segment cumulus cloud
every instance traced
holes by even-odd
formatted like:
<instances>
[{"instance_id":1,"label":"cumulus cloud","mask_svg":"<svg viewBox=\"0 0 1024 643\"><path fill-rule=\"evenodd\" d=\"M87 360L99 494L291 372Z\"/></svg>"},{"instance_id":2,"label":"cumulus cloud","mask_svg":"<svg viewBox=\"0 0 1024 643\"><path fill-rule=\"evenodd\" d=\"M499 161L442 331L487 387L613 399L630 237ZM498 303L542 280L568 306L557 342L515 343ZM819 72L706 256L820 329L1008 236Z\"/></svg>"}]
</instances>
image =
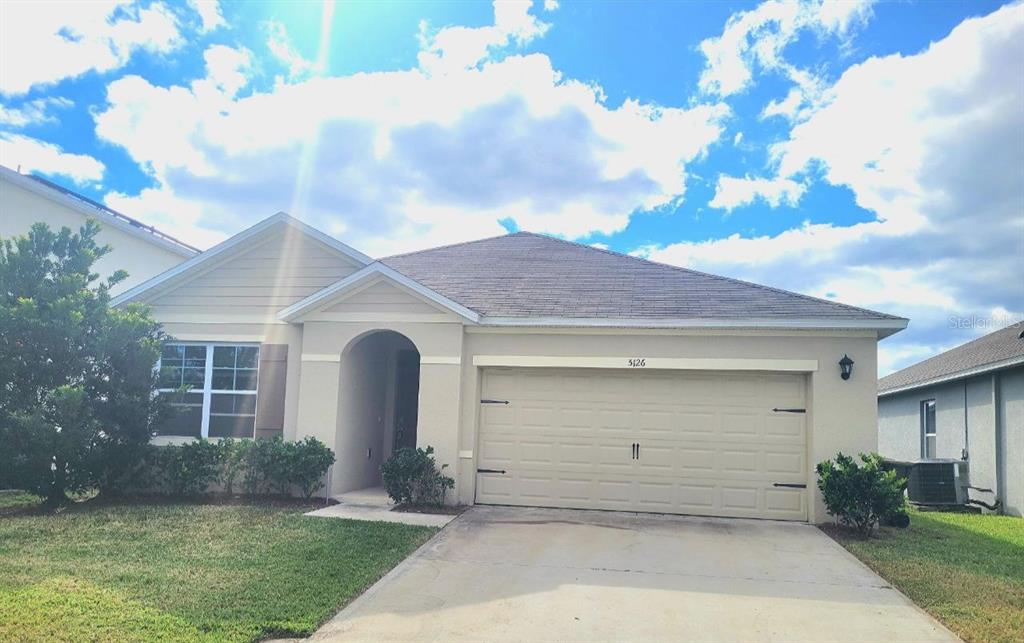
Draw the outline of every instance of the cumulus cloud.
<instances>
[{"instance_id":1,"label":"cumulus cloud","mask_svg":"<svg viewBox=\"0 0 1024 643\"><path fill-rule=\"evenodd\" d=\"M156 179L157 187L135 195L117 195L117 207L131 213L177 208L192 214L178 221L164 214L153 219L173 233L200 244L218 233L233 232L277 210L287 210L374 255L502 233L499 221L510 220L522 228L580 238L596 232L611 234L626 227L631 213L676 204L686 193L686 164L702 155L720 136L728 108L716 103L681 108L661 107L629 100L614 108L606 106L601 88L561 76L546 55L502 55L495 49L542 35L544 28L521 5L496 3L495 24L468 35L463 27L447 27L425 41L421 68L337 77L313 76L239 96L236 72L244 75L246 55L207 51L208 77L184 86L159 87L136 75L119 79L108 86L106 106L95 114L98 138L122 147Z\"/></svg>"},{"instance_id":2,"label":"cumulus cloud","mask_svg":"<svg viewBox=\"0 0 1024 643\"><path fill-rule=\"evenodd\" d=\"M649 250L655 259L748 278L911 317L911 328L890 340L900 354L889 355L883 342L883 362L891 368L928 352L950 338L950 316L989 316L1002 309L1019 316L1024 303L1024 171L1021 136L1024 127L1024 90L1018 64L1024 57L1024 11L1015 3L982 17L965 20L947 36L916 55L875 57L847 69L835 84L827 88L822 105L807 115L772 151L782 180L820 173L825 182L851 190L858 205L876 214L874 220L849 226L810 223L773 236L746 238L736 235L725 239L675 244ZM976 331L961 329L964 342Z\"/></svg>"},{"instance_id":3,"label":"cumulus cloud","mask_svg":"<svg viewBox=\"0 0 1024 643\"><path fill-rule=\"evenodd\" d=\"M35 86L50 84L91 71L105 72L123 66L135 51L168 52L183 43L175 15L163 4L158 2L145 7L124 2L95 0L88 2L5 2L0 33L0 93L11 95L22 94Z\"/></svg>"},{"instance_id":4,"label":"cumulus cloud","mask_svg":"<svg viewBox=\"0 0 1024 643\"><path fill-rule=\"evenodd\" d=\"M738 207L748 205L759 199L765 201L774 208L781 204L796 205L806 188L805 184L786 178L776 178L770 179L755 177L734 177L726 175L719 175L715 195L709 203L709 207L720 208L730 211Z\"/></svg>"},{"instance_id":5,"label":"cumulus cloud","mask_svg":"<svg viewBox=\"0 0 1024 643\"><path fill-rule=\"evenodd\" d=\"M198 15L200 19L200 32L205 33L210 32L227 24L221 11L218 0L188 0L188 4Z\"/></svg>"},{"instance_id":6,"label":"cumulus cloud","mask_svg":"<svg viewBox=\"0 0 1024 643\"><path fill-rule=\"evenodd\" d=\"M864 24L871 17L873 0L767 0L752 10L735 13L729 18L721 35L703 41L699 47L708 60L698 82L702 92L725 97L742 92L750 86L756 73L776 73L788 78L795 86L783 101L774 101L765 109L764 116L780 115L793 116L817 101L822 90L822 81L811 71L794 66L785 59L784 50L805 31L813 31L821 37L837 37L845 41L855 29Z\"/></svg>"},{"instance_id":7,"label":"cumulus cloud","mask_svg":"<svg viewBox=\"0 0 1024 643\"><path fill-rule=\"evenodd\" d=\"M0 134L0 164L19 170L23 173L38 172L51 175L64 175L79 185L102 180L105 169L103 163L88 155L69 153L56 145L25 136L12 134Z\"/></svg>"}]
</instances>

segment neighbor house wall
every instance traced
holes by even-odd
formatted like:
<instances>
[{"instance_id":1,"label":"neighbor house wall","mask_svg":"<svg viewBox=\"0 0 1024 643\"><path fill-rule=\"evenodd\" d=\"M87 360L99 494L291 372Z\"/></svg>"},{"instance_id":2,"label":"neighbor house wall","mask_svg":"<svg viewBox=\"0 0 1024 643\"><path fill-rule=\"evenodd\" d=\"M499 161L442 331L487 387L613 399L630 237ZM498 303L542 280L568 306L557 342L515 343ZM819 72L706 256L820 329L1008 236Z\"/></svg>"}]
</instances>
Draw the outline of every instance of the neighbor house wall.
<instances>
[{"instance_id":1,"label":"neighbor house wall","mask_svg":"<svg viewBox=\"0 0 1024 643\"><path fill-rule=\"evenodd\" d=\"M815 484L814 465L840 451L848 453L870 452L877 449L877 424L875 399L877 338L870 332L775 331L723 332L637 330L633 331L587 330L564 331L467 328L466 345L462 362L462 411L459 437L458 498L463 503L473 503L476 477L476 439L479 411L480 368L474 366L471 359L478 355L525 356L711 358L817 360L818 370L808 374L808 488L811 500L809 512L812 521L819 522L828 519ZM851 380L841 380L837 363L846 353L856 362Z\"/></svg>"},{"instance_id":2,"label":"neighbor house wall","mask_svg":"<svg viewBox=\"0 0 1024 643\"><path fill-rule=\"evenodd\" d=\"M884 456L900 460L914 461L922 458L920 408L923 401L934 399L936 403L936 457L943 459L961 459L966 448L971 486L970 497L990 504L996 502L1000 481L996 458L1003 458L1005 469L1003 476L1005 510L1010 514L1021 515L1021 494L1024 487L1024 440L1020 436L1024 431L1024 401L1024 369L1019 369L997 372L883 396L878 399L879 452ZM997 417L1003 430L997 434L996 427Z\"/></svg>"},{"instance_id":3,"label":"neighbor house wall","mask_svg":"<svg viewBox=\"0 0 1024 643\"><path fill-rule=\"evenodd\" d=\"M112 251L94 263L93 269L103 281L118 270L128 271L128 278L116 285L111 292L116 295L186 260L194 254L183 247L176 250L168 248L167 244L157 242L155 237L151 240L145 238L149 233L143 231L129 232L122 228L131 225L126 222L112 223L109 216L99 211L91 217L58 201L15 184L5 178L0 178L0 238L11 238L27 234L34 223L43 222L56 232L65 226L77 233L89 217L94 219L102 226L97 238L98 245L110 244Z\"/></svg>"},{"instance_id":4,"label":"neighbor house wall","mask_svg":"<svg viewBox=\"0 0 1024 643\"><path fill-rule=\"evenodd\" d=\"M1003 460L1003 489L1002 498L1006 513L1019 516L1024 515L1024 368L1019 368L1001 374L998 388L1001 453Z\"/></svg>"}]
</instances>

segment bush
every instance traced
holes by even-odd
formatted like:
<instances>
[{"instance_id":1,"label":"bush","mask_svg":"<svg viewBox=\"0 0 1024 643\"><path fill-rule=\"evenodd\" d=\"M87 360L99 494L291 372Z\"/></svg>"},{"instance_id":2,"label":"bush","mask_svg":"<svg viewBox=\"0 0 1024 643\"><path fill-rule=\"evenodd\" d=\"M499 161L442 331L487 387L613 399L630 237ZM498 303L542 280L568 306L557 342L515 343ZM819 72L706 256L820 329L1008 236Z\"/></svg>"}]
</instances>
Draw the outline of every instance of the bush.
<instances>
[{"instance_id":1,"label":"bush","mask_svg":"<svg viewBox=\"0 0 1024 643\"><path fill-rule=\"evenodd\" d=\"M148 473L135 481L139 489L159 488L172 495L192 495L209 492L214 484L219 483L227 494L232 495L239 480L245 493L251 495L268 495L272 492L286 496L295 487L307 498L323 486L322 480L327 470L335 461L334 453L317 439L309 437L297 442L285 442L280 437L272 439L225 439L217 442L201 439L181 445L150 447Z\"/></svg>"},{"instance_id":2,"label":"bush","mask_svg":"<svg viewBox=\"0 0 1024 643\"><path fill-rule=\"evenodd\" d=\"M858 465L853 458L840 452L834 461L828 460L817 464L818 485L828 512L837 518L840 524L856 530L867 537L880 522L902 523L901 514L906 515L904 493L907 479L899 477L897 473L884 467L882 458L877 454L859 454L862 465Z\"/></svg>"},{"instance_id":3,"label":"bush","mask_svg":"<svg viewBox=\"0 0 1024 643\"><path fill-rule=\"evenodd\" d=\"M157 448L157 460L165 487L171 495L188 496L207 492L211 484L215 483L221 476L222 450L218 444L205 440L199 440L187 444Z\"/></svg>"},{"instance_id":4,"label":"bush","mask_svg":"<svg viewBox=\"0 0 1024 643\"><path fill-rule=\"evenodd\" d=\"M433 457L434 449L429 446L425 449L415 448L402 448L395 452L389 460L382 465L381 470L385 488L390 498L399 504L431 505L438 506L443 504L446 490L454 488L454 480L450 477L443 475L443 470L448 465L443 465L439 471Z\"/></svg>"}]
</instances>

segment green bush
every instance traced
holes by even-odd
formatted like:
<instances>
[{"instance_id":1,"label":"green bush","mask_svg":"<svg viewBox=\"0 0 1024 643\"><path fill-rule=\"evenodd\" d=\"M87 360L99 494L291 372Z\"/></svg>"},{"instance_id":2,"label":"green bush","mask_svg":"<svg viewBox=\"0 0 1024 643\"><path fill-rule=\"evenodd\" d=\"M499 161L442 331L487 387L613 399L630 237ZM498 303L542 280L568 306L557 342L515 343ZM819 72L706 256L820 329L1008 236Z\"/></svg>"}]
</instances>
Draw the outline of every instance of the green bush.
<instances>
[{"instance_id":1,"label":"green bush","mask_svg":"<svg viewBox=\"0 0 1024 643\"><path fill-rule=\"evenodd\" d=\"M840 524L853 529L867 537L880 522L902 522L901 516L907 514L904 494L907 479L899 477L897 473L884 467L883 460L878 454L860 454L861 465L857 464L853 458L840 452L834 461L827 460L817 464L818 485L828 512L837 518Z\"/></svg>"},{"instance_id":2,"label":"green bush","mask_svg":"<svg viewBox=\"0 0 1024 643\"><path fill-rule=\"evenodd\" d=\"M157 460L165 487L170 494L178 496L188 496L204 493L220 478L223 459L222 450L218 444L205 440L200 440L177 446L168 446L157 449Z\"/></svg>"},{"instance_id":3,"label":"green bush","mask_svg":"<svg viewBox=\"0 0 1024 643\"><path fill-rule=\"evenodd\" d=\"M309 437L297 442L286 442L279 437L272 439L226 439L216 442L200 439L181 445L151 447L147 458L148 466L142 469L147 473L136 477L136 490L161 490L172 495L192 495L210 492L214 484L220 484L225 494L233 495L240 479L243 492L250 495L288 494L296 488L307 498L323 486L323 476L336 459L333 452L317 439Z\"/></svg>"},{"instance_id":4,"label":"green bush","mask_svg":"<svg viewBox=\"0 0 1024 643\"><path fill-rule=\"evenodd\" d=\"M443 465L440 470L436 466L433 456L434 450L429 446L425 449L415 448L403 448L398 450L381 467L384 486L390 498L399 504L429 505L438 506L443 504L446 490L454 488L454 480L450 477L443 475L443 470L448 465Z\"/></svg>"}]
</instances>

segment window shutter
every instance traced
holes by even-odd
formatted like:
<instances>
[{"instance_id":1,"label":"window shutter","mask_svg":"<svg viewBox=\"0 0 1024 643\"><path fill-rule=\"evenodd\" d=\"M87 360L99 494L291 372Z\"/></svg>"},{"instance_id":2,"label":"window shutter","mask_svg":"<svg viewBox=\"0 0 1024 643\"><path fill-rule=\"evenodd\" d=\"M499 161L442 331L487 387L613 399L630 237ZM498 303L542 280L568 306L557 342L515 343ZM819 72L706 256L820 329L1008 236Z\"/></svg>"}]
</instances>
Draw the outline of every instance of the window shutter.
<instances>
[{"instance_id":1,"label":"window shutter","mask_svg":"<svg viewBox=\"0 0 1024 643\"><path fill-rule=\"evenodd\" d=\"M283 434L285 405L288 344L262 344L260 350L258 381L257 408L255 422L255 438L272 438Z\"/></svg>"}]
</instances>

